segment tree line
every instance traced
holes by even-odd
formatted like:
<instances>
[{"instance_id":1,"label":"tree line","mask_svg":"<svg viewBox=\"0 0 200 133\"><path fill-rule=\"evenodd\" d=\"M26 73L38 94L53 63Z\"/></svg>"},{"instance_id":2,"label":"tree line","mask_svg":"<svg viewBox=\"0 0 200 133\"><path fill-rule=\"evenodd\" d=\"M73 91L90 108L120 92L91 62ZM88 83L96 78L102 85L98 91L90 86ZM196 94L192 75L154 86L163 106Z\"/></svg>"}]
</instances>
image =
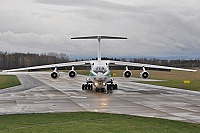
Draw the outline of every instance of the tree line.
<instances>
[{"instance_id":1,"label":"tree line","mask_svg":"<svg viewBox=\"0 0 200 133\"><path fill-rule=\"evenodd\" d=\"M127 62L126 61L138 63L148 64L157 65L165 66L176 67L185 68L200 67L200 59L196 59L182 60L178 59L170 60L164 59L166 60L161 59L151 58L150 59L146 58L120 58L122 59L114 58L103 57L100 59L105 60L112 60L119 61L123 61ZM97 58L93 58L90 60L97 60ZM75 60L78 61L83 61L83 59L81 60Z\"/></svg>"},{"instance_id":2,"label":"tree line","mask_svg":"<svg viewBox=\"0 0 200 133\"><path fill-rule=\"evenodd\" d=\"M158 65L165 66L176 67L185 68L200 67L200 59L196 59L182 60L178 59L170 60L164 59L166 60L161 59L151 58L150 59L146 58L123 58L119 59L115 58L102 57L102 60L109 60L122 61L126 61L124 62L128 61L131 62L147 64ZM91 60L95 60L94 58Z\"/></svg>"},{"instance_id":3,"label":"tree line","mask_svg":"<svg viewBox=\"0 0 200 133\"><path fill-rule=\"evenodd\" d=\"M34 66L50 64L59 63L69 62L69 60L68 56L64 53L57 53L53 52L40 54L30 53L12 53L4 52L0 51L0 70L11 69L17 68ZM199 59L189 60L163 60L154 58L150 59L144 58L135 58L129 59L121 58L123 59L112 58L102 57L102 60L108 60L127 61L139 63L150 64L159 65L176 67L187 68L196 67L200 67L200 61ZM75 60L78 61L80 60Z\"/></svg>"},{"instance_id":4,"label":"tree line","mask_svg":"<svg viewBox=\"0 0 200 133\"><path fill-rule=\"evenodd\" d=\"M165 66L176 67L185 68L200 67L200 60L198 59L182 60L178 59L174 60L163 60L152 58L153 59L141 58L140 59L134 58L135 59L130 59L131 62L134 62L147 64L160 65Z\"/></svg>"},{"instance_id":5,"label":"tree line","mask_svg":"<svg viewBox=\"0 0 200 133\"><path fill-rule=\"evenodd\" d=\"M0 51L0 70L11 69L25 67L27 67L41 65L51 64L58 63L68 62L69 60L68 56L66 54L62 53L53 53L55 52L40 54L26 53L28 54L22 53L9 53Z\"/></svg>"}]
</instances>

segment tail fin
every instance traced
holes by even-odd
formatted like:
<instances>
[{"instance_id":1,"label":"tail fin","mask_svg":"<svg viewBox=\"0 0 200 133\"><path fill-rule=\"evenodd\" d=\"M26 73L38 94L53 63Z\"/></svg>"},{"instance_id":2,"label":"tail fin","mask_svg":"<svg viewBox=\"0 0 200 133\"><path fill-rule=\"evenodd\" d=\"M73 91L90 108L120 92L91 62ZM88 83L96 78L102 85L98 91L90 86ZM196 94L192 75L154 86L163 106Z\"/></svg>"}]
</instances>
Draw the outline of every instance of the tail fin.
<instances>
[{"instance_id":1,"label":"tail fin","mask_svg":"<svg viewBox=\"0 0 200 133\"><path fill-rule=\"evenodd\" d=\"M121 37L107 36L86 36L82 37L74 37L70 39L97 39L99 43L98 48L98 59L100 62L101 58L101 54L100 43L101 39L128 39L125 37Z\"/></svg>"}]
</instances>

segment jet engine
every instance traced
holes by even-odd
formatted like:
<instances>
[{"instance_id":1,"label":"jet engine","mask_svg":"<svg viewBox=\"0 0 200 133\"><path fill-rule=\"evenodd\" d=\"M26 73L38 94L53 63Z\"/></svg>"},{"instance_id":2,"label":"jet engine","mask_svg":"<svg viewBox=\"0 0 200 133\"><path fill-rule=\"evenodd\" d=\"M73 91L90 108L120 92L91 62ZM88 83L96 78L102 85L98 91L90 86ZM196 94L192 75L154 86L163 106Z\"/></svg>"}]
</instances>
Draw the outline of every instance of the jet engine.
<instances>
[{"instance_id":1,"label":"jet engine","mask_svg":"<svg viewBox=\"0 0 200 133\"><path fill-rule=\"evenodd\" d=\"M77 74L78 73L74 70L74 66L72 66L72 70L69 71L69 77L71 78L75 78Z\"/></svg>"},{"instance_id":2,"label":"jet engine","mask_svg":"<svg viewBox=\"0 0 200 133\"><path fill-rule=\"evenodd\" d=\"M61 75L57 72L57 68L56 66L54 70L51 74L51 78L56 79Z\"/></svg>"},{"instance_id":3,"label":"jet engine","mask_svg":"<svg viewBox=\"0 0 200 133\"><path fill-rule=\"evenodd\" d=\"M59 77L59 73L55 71L51 73L51 78L56 79Z\"/></svg>"},{"instance_id":4,"label":"jet engine","mask_svg":"<svg viewBox=\"0 0 200 133\"><path fill-rule=\"evenodd\" d=\"M130 78L132 75L132 73L129 69L128 71L128 67L126 65L126 69L123 73L123 76L126 78Z\"/></svg>"},{"instance_id":5,"label":"jet engine","mask_svg":"<svg viewBox=\"0 0 200 133\"><path fill-rule=\"evenodd\" d=\"M140 77L144 79L147 79L149 77L149 73L146 71L144 67L143 66L143 70L140 74Z\"/></svg>"},{"instance_id":6,"label":"jet engine","mask_svg":"<svg viewBox=\"0 0 200 133\"><path fill-rule=\"evenodd\" d=\"M77 74L77 72L73 70L72 69L69 73L69 77L71 78L75 78Z\"/></svg>"}]
</instances>

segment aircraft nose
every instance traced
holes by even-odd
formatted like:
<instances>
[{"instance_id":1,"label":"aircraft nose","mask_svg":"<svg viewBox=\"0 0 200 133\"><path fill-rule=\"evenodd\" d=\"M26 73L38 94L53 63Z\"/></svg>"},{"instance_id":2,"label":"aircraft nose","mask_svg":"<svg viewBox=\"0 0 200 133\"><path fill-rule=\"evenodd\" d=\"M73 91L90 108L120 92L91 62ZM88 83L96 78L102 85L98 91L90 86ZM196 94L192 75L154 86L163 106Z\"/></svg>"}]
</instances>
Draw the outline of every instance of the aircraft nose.
<instances>
[{"instance_id":1,"label":"aircraft nose","mask_svg":"<svg viewBox=\"0 0 200 133\"><path fill-rule=\"evenodd\" d=\"M104 80L104 74L100 72L98 72L96 77L98 81L99 80L101 80L99 81Z\"/></svg>"}]
</instances>

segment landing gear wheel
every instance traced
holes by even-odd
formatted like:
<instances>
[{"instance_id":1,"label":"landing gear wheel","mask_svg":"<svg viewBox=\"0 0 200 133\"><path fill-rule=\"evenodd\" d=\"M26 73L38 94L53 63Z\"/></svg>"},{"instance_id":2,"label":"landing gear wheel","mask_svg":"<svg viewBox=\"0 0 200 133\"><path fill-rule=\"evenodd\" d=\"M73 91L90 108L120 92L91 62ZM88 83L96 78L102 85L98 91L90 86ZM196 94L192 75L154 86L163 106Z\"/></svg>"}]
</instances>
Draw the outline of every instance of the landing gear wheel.
<instances>
[{"instance_id":1,"label":"landing gear wheel","mask_svg":"<svg viewBox=\"0 0 200 133\"><path fill-rule=\"evenodd\" d=\"M117 84L113 84L113 90L117 90L118 88Z\"/></svg>"},{"instance_id":2,"label":"landing gear wheel","mask_svg":"<svg viewBox=\"0 0 200 133\"><path fill-rule=\"evenodd\" d=\"M107 91L111 90L111 85L109 84L107 84Z\"/></svg>"},{"instance_id":3,"label":"landing gear wheel","mask_svg":"<svg viewBox=\"0 0 200 133\"><path fill-rule=\"evenodd\" d=\"M82 84L82 90L86 90L91 88L92 87L88 84Z\"/></svg>"},{"instance_id":4,"label":"landing gear wheel","mask_svg":"<svg viewBox=\"0 0 200 133\"><path fill-rule=\"evenodd\" d=\"M96 88L95 91L97 92L101 91L100 90Z\"/></svg>"},{"instance_id":5,"label":"landing gear wheel","mask_svg":"<svg viewBox=\"0 0 200 133\"><path fill-rule=\"evenodd\" d=\"M93 85L91 83L91 90L93 90Z\"/></svg>"},{"instance_id":6,"label":"landing gear wheel","mask_svg":"<svg viewBox=\"0 0 200 133\"><path fill-rule=\"evenodd\" d=\"M85 85L85 90L89 89L88 88L88 85L86 83Z\"/></svg>"},{"instance_id":7,"label":"landing gear wheel","mask_svg":"<svg viewBox=\"0 0 200 133\"><path fill-rule=\"evenodd\" d=\"M113 88L112 85L113 84L107 84L107 93L112 93Z\"/></svg>"},{"instance_id":8,"label":"landing gear wheel","mask_svg":"<svg viewBox=\"0 0 200 133\"><path fill-rule=\"evenodd\" d=\"M89 90L93 90L93 85L91 84L89 84L88 87Z\"/></svg>"},{"instance_id":9,"label":"landing gear wheel","mask_svg":"<svg viewBox=\"0 0 200 133\"><path fill-rule=\"evenodd\" d=\"M103 94L105 92L105 88L102 88L101 91Z\"/></svg>"},{"instance_id":10,"label":"landing gear wheel","mask_svg":"<svg viewBox=\"0 0 200 133\"><path fill-rule=\"evenodd\" d=\"M85 90L85 84L82 84L82 90Z\"/></svg>"}]
</instances>

